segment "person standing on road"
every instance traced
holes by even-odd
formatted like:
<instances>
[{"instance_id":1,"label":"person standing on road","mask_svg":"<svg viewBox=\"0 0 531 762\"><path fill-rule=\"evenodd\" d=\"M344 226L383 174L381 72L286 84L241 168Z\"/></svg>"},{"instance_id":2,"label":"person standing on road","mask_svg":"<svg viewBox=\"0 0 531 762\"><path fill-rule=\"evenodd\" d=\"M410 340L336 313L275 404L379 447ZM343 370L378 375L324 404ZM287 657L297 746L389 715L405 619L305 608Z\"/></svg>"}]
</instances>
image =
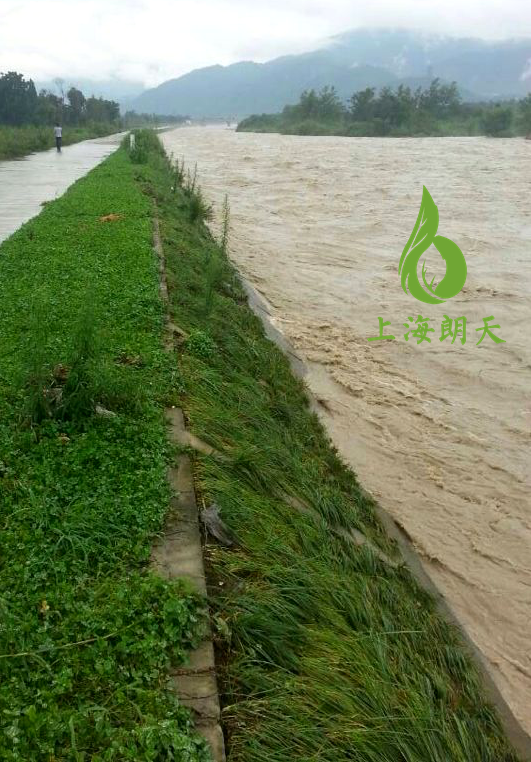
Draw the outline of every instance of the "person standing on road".
<instances>
[{"instance_id":1,"label":"person standing on road","mask_svg":"<svg viewBox=\"0 0 531 762\"><path fill-rule=\"evenodd\" d=\"M60 124L56 123L54 130L56 145L57 151L61 153L62 137L62 128Z\"/></svg>"}]
</instances>

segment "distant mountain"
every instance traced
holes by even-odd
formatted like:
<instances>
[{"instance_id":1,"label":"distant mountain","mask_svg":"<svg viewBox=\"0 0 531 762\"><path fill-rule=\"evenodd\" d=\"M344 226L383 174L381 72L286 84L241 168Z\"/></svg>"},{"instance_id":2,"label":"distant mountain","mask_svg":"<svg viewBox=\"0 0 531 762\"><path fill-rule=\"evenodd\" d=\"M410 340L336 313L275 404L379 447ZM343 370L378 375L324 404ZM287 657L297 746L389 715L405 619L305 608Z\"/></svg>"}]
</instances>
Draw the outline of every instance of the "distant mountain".
<instances>
[{"instance_id":1,"label":"distant mountain","mask_svg":"<svg viewBox=\"0 0 531 762\"><path fill-rule=\"evenodd\" d=\"M356 90L371 85L381 86L394 82L396 78L386 70L377 67L363 66L350 69L335 65L322 58L321 52L304 57L296 56L279 59L265 64L242 62L225 67L216 66L195 70L177 79L168 81L153 89L147 91L131 102L130 107L142 112L175 114L186 113L195 118L240 116L252 113L278 111L287 103L297 101L302 90L311 87L319 88L331 83L336 85L341 94L346 96Z\"/></svg>"},{"instance_id":2,"label":"distant mountain","mask_svg":"<svg viewBox=\"0 0 531 762\"><path fill-rule=\"evenodd\" d=\"M447 81L457 81L466 99L488 99L517 96L521 97L531 90L531 38L493 42L476 39L423 34L406 30L376 29L357 29L332 38L326 46L316 51L278 58L263 64L243 62L224 67L214 66L196 70L146 91L130 102L129 106L138 111L165 114L188 114L194 118L242 117L254 113L278 112L285 104L296 102L303 89L334 85L342 97L347 98L355 91L368 86L374 87L425 84L435 76Z\"/></svg>"},{"instance_id":3,"label":"distant mountain","mask_svg":"<svg viewBox=\"0 0 531 762\"><path fill-rule=\"evenodd\" d=\"M357 65L361 62L386 69L400 78L435 76L445 80L457 81L460 86L473 92L480 98L492 99L501 97L522 96L531 90L531 39L527 38L498 41L487 41L475 38L456 38L431 34L423 34L407 30L375 30L359 29L334 37L327 49L328 53L338 64Z\"/></svg>"}]
</instances>

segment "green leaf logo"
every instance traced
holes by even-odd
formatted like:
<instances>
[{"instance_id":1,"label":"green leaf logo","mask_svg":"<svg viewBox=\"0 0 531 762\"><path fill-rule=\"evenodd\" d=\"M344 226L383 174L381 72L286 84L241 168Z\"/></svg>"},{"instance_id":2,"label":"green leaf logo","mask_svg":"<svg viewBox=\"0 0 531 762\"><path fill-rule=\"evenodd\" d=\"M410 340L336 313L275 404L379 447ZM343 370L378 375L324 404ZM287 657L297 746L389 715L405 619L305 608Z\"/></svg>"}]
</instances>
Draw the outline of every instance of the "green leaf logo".
<instances>
[{"instance_id":1,"label":"green leaf logo","mask_svg":"<svg viewBox=\"0 0 531 762\"><path fill-rule=\"evenodd\" d=\"M403 290L413 296L418 300L425 303L436 304L442 303L458 294L464 286L467 275L466 261L462 252L455 242L443 236L437 234L439 222L439 212L427 188L423 185L423 196L418 216L411 235L402 253L398 269L401 279ZM422 284L418 276L418 266L421 257L427 250L433 244L446 264L446 272L444 278L433 288L433 279L428 284L425 262L423 262L421 274Z\"/></svg>"}]
</instances>

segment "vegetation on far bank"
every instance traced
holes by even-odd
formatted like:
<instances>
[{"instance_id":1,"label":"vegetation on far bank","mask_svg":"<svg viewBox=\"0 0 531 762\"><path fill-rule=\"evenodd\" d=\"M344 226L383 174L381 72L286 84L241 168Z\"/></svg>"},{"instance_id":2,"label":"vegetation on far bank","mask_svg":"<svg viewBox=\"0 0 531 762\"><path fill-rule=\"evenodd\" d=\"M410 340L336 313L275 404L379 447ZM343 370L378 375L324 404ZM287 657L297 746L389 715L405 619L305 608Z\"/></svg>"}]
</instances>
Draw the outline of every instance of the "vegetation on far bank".
<instances>
[{"instance_id":1,"label":"vegetation on far bank","mask_svg":"<svg viewBox=\"0 0 531 762\"><path fill-rule=\"evenodd\" d=\"M214 612L223 713L230 762L336 762L349 759L365 762L515 762L516 757L505 739L494 710L486 703L477 675L457 632L440 617L430 596L418 586L376 518L375 507L334 450L308 402L303 383L292 375L287 358L265 337L261 323L248 306L239 278L226 256L227 224L219 244L215 242L202 222L211 212L194 178L179 164L172 170L157 157L140 166L144 181L156 200L161 226L173 322L181 329L177 357L179 395L193 433L215 449L211 455L195 453L196 482L203 506L216 505L235 542L230 549L208 541L209 595Z\"/></svg>"},{"instance_id":2,"label":"vegetation on far bank","mask_svg":"<svg viewBox=\"0 0 531 762\"><path fill-rule=\"evenodd\" d=\"M162 126L182 124L189 119L185 116L167 115L143 113L138 113L133 110L127 110L120 119L120 124L124 129L141 128L150 128L155 129Z\"/></svg>"},{"instance_id":3,"label":"vegetation on far bank","mask_svg":"<svg viewBox=\"0 0 531 762\"><path fill-rule=\"evenodd\" d=\"M0 758L9 762L125 762L173 760L205 762L209 759L204 742L194 735L189 712L181 707L167 685L169 664L183 664L188 649L201 635L201 602L183 584L167 583L149 571L150 549L170 503L166 472L170 456L162 409L176 400L177 368L162 348L163 312L158 289L158 270L152 250L152 202L135 180L137 166L122 148L0 246L0 516L2 539L0 564ZM137 136L138 147L157 151L156 138Z\"/></svg>"},{"instance_id":4,"label":"vegetation on far bank","mask_svg":"<svg viewBox=\"0 0 531 762\"><path fill-rule=\"evenodd\" d=\"M463 136L486 135L497 137L506 137L531 134L531 94L520 100L500 102L462 103L456 83L446 85L435 79L428 88L415 90L402 86L395 90L385 86L378 93L374 87L358 91L345 104L338 96L334 88L326 87L319 92L312 90L303 92L297 105L287 105L280 114L254 115L242 121L236 129L243 131L306 135L375 136L403 137L408 136Z\"/></svg>"}]
</instances>

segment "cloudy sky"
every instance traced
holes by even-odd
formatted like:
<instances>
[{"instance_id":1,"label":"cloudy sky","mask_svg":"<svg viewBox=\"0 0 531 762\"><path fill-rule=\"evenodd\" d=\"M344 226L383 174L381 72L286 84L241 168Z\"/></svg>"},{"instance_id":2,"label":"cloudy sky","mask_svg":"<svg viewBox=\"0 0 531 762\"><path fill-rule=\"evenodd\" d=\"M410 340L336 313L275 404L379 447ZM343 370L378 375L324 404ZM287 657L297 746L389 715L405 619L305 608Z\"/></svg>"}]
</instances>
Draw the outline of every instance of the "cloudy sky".
<instances>
[{"instance_id":1,"label":"cloudy sky","mask_svg":"<svg viewBox=\"0 0 531 762\"><path fill-rule=\"evenodd\" d=\"M369 3L353 0L170 0L0 0L0 71L18 70L40 81L55 77L103 79L111 77L140 81L150 86L198 67L216 63L227 64L241 59L264 61L277 55L313 49L330 35L360 26L400 26L432 31L497 38L509 36L531 36L531 0L373 0Z\"/></svg>"}]
</instances>

